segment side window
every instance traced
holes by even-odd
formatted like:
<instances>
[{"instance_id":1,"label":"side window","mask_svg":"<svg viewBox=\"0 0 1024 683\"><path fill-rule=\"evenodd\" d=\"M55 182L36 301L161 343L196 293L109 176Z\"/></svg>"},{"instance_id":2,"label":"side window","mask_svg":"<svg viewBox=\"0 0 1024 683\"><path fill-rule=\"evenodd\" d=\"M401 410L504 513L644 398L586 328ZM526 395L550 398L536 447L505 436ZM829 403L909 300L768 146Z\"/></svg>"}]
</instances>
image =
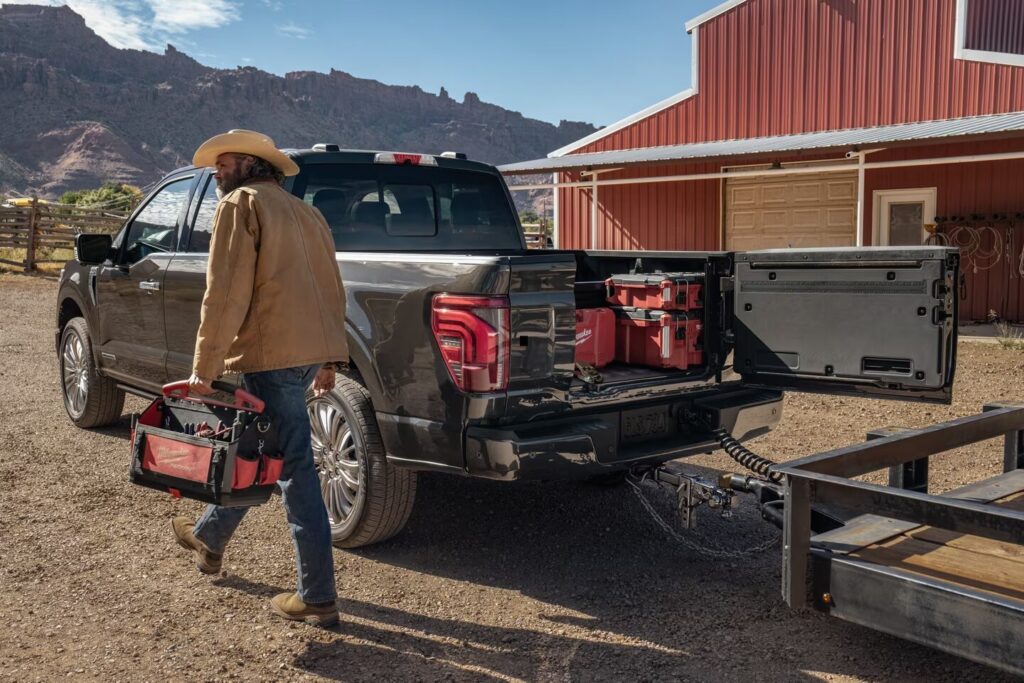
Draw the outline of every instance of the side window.
<instances>
[{"instance_id":1,"label":"side window","mask_svg":"<svg viewBox=\"0 0 1024 683\"><path fill-rule=\"evenodd\" d=\"M194 219L187 249L188 252L199 253L208 253L213 226L213 219L219 200L216 182L211 176L207 183L205 191L201 199Z\"/></svg>"},{"instance_id":2,"label":"side window","mask_svg":"<svg viewBox=\"0 0 1024 683\"><path fill-rule=\"evenodd\" d=\"M173 181L159 190L136 216L127 229L122 264L129 265L137 262L154 252L169 252L174 250L176 244L178 220L188 196L193 180L192 176Z\"/></svg>"}]
</instances>

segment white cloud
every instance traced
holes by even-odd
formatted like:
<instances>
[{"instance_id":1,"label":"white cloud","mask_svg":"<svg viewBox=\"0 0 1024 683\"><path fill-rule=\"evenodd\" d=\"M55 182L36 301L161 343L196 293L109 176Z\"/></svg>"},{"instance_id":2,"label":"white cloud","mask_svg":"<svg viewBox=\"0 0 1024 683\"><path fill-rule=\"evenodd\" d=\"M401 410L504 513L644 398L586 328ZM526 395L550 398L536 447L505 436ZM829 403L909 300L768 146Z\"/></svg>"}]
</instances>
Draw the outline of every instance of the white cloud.
<instances>
[{"instance_id":1,"label":"white cloud","mask_svg":"<svg viewBox=\"0 0 1024 683\"><path fill-rule=\"evenodd\" d=\"M83 17L89 27L114 47L147 50L161 53L169 38L176 37L195 29L219 27L241 17L236 3L229 0L0 0L4 4L43 4L53 6L66 5Z\"/></svg>"},{"instance_id":2,"label":"white cloud","mask_svg":"<svg viewBox=\"0 0 1024 683\"><path fill-rule=\"evenodd\" d=\"M238 6L228 0L145 0L154 15L152 20L155 28L172 33L178 33L200 28L216 28L239 18Z\"/></svg>"},{"instance_id":3,"label":"white cloud","mask_svg":"<svg viewBox=\"0 0 1024 683\"><path fill-rule=\"evenodd\" d=\"M290 22L283 25L278 28L279 32L290 37L304 40L311 35L311 31L303 27L297 25L292 22Z\"/></svg>"},{"instance_id":4,"label":"white cloud","mask_svg":"<svg viewBox=\"0 0 1024 683\"><path fill-rule=\"evenodd\" d=\"M262 0L264 5L273 11L281 11L284 7L282 0Z\"/></svg>"}]
</instances>

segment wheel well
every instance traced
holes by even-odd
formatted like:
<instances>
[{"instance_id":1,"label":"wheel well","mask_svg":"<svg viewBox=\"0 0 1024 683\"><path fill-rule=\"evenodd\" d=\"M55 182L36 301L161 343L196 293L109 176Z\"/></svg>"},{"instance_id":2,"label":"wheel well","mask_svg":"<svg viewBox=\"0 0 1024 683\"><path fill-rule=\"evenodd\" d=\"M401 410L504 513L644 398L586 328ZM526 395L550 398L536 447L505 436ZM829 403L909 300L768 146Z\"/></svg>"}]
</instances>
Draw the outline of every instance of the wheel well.
<instances>
[{"instance_id":1,"label":"wheel well","mask_svg":"<svg viewBox=\"0 0 1024 683\"><path fill-rule=\"evenodd\" d=\"M69 321L76 317L83 317L83 314L77 303L73 299L67 298L61 302L58 314L58 329L62 331Z\"/></svg>"}]
</instances>

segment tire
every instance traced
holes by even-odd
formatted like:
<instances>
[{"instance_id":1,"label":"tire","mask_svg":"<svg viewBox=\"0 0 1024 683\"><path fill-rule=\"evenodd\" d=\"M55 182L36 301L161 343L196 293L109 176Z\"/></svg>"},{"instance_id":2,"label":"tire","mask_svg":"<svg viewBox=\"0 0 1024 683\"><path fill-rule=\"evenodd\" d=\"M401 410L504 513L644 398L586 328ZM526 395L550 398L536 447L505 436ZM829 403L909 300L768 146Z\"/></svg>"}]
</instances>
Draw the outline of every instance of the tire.
<instances>
[{"instance_id":1,"label":"tire","mask_svg":"<svg viewBox=\"0 0 1024 683\"><path fill-rule=\"evenodd\" d=\"M418 478L414 471L396 467L388 463L370 397L365 387L350 377L339 374L334 391L319 398L314 397L311 390L307 395L307 408L310 415L315 463L331 526L333 544L340 548L356 548L380 542L399 533L408 521L414 503Z\"/></svg>"},{"instance_id":2,"label":"tire","mask_svg":"<svg viewBox=\"0 0 1024 683\"><path fill-rule=\"evenodd\" d=\"M70 320L63 329L58 355L63 402L68 416L76 426L87 429L109 425L118 420L123 412L125 394L114 381L98 374L94 361L88 327L84 318L77 317Z\"/></svg>"}]
</instances>

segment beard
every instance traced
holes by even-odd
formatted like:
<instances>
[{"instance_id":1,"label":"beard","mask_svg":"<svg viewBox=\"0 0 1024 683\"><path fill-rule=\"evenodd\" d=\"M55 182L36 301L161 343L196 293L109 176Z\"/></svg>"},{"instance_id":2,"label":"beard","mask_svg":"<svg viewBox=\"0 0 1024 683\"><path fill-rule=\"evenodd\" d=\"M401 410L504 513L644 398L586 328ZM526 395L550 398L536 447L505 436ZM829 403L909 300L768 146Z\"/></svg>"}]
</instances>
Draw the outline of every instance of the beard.
<instances>
[{"instance_id":1,"label":"beard","mask_svg":"<svg viewBox=\"0 0 1024 683\"><path fill-rule=\"evenodd\" d=\"M244 171L237 167L230 173L222 172L220 177L217 181L217 190L218 198L220 198L236 189L242 185L246 179L246 175Z\"/></svg>"}]
</instances>

